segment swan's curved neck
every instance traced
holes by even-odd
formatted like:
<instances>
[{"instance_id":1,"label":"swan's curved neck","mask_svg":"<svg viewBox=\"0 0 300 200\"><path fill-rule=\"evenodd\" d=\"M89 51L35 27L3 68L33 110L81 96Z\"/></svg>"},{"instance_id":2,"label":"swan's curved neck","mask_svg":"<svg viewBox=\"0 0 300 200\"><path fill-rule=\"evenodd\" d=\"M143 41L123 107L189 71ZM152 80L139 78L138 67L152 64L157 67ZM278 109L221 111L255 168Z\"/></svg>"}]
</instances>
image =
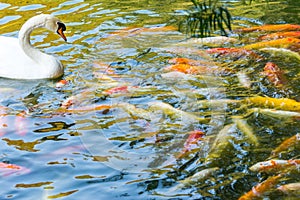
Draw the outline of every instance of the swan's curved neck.
<instances>
[{"instance_id":1,"label":"swan's curved neck","mask_svg":"<svg viewBox=\"0 0 300 200\"><path fill-rule=\"evenodd\" d=\"M46 15L39 15L30 19L26 22L24 24L20 30L19 35L19 43L21 47L27 56L28 56L33 60L36 62L42 64L40 63L44 61L42 60L48 59L51 57L53 57L53 59L56 59L52 56L48 55L33 47L30 41L30 35L33 30L37 28L45 27L45 21Z\"/></svg>"}]
</instances>

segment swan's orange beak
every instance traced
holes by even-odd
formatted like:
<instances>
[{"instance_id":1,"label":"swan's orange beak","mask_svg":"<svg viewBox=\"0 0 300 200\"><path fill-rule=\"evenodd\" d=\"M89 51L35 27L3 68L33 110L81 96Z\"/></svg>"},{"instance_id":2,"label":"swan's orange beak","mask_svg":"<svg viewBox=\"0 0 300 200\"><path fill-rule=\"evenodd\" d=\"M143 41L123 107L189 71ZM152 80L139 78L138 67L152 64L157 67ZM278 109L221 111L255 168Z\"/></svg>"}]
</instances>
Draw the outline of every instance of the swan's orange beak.
<instances>
[{"instance_id":1,"label":"swan's orange beak","mask_svg":"<svg viewBox=\"0 0 300 200\"><path fill-rule=\"evenodd\" d=\"M60 27L57 31L58 34L66 41L67 41L67 39L63 32L63 27Z\"/></svg>"},{"instance_id":2,"label":"swan's orange beak","mask_svg":"<svg viewBox=\"0 0 300 200\"><path fill-rule=\"evenodd\" d=\"M57 22L58 27L57 32L66 42L67 40L67 39L63 32L67 29L66 28L65 24L61 22Z\"/></svg>"}]
</instances>

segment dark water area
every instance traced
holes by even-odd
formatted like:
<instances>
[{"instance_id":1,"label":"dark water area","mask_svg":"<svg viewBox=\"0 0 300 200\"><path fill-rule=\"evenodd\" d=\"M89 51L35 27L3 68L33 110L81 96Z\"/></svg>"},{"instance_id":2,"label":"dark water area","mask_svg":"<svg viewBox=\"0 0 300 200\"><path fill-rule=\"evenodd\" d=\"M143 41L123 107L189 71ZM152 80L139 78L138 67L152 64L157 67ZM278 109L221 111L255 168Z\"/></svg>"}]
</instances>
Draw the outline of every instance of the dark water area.
<instances>
[{"instance_id":1,"label":"dark water area","mask_svg":"<svg viewBox=\"0 0 300 200\"><path fill-rule=\"evenodd\" d=\"M208 55L205 50L217 47L241 47L257 41L264 33L257 32L242 34L232 33L233 42L219 45L215 41L204 44L189 40L184 32L178 31L178 27L193 4L189 1L179 0L155 1L104 1L88 0L26 1L9 0L0 3L0 35L16 37L21 26L28 18L41 13L51 13L62 20L67 26L67 44L56 35L44 29L35 30L31 37L34 46L59 58L65 66L65 74L57 80L13 80L0 78L0 199L160 199L237 199L272 175L250 171L249 167L258 162L267 160L271 153L282 141L300 132L299 110L286 108L293 117L270 115L257 99L249 103L248 98L257 95L264 97L297 99L299 91L299 60L296 53L289 56L254 50L265 59L245 57L234 58ZM300 24L300 1L255 1L245 6L239 1L221 1L227 6L233 17L232 25L234 29L271 24ZM273 86L261 73L267 61L275 62L284 69L288 84L284 89ZM177 57L193 59L210 68L209 72L193 73L193 68L189 69L191 73L176 73L169 68ZM299 181L299 171L283 172L284 176L276 186ZM290 149L282 152L278 159L298 159L300 147L295 145ZM270 199L285 199L291 197L272 187L262 197ZM250 89L241 85L238 77L248 74L252 81ZM57 87L59 80L66 80L67 84ZM300 196L292 195L294 199Z\"/></svg>"}]
</instances>

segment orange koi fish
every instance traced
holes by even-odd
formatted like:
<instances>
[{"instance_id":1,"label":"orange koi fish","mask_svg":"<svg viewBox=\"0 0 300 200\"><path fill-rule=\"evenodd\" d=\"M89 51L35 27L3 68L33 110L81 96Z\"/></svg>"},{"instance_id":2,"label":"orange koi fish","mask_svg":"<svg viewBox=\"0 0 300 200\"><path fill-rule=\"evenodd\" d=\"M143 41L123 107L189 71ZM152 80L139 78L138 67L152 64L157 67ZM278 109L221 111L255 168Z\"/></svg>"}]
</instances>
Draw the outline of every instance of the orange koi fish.
<instances>
[{"instance_id":1,"label":"orange koi fish","mask_svg":"<svg viewBox=\"0 0 300 200\"><path fill-rule=\"evenodd\" d=\"M273 25L269 24L271 25L265 25L252 27L248 28L244 28L236 30L234 31L236 32L240 32L245 33L257 31L270 31L268 32L277 31L275 32L284 31L293 31L300 30L300 25L292 24L278 24Z\"/></svg>"},{"instance_id":2,"label":"orange koi fish","mask_svg":"<svg viewBox=\"0 0 300 200\"><path fill-rule=\"evenodd\" d=\"M261 183L260 183L252 188L251 190L239 198L239 200L252 200L260 197L270 190L275 187L282 175L280 174L275 176L270 177Z\"/></svg>"},{"instance_id":3,"label":"orange koi fish","mask_svg":"<svg viewBox=\"0 0 300 200\"><path fill-rule=\"evenodd\" d=\"M213 61L209 60L210 61L206 60L196 60L185 58L173 58L169 60L169 63L172 64L185 64L193 66L199 66L203 65L208 66L215 66L215 63Z\"/></svg>"},{"instance_id":4,"label":"orange koi fish","mask_svg":"<svg viewBox=\"0 0 300 200\"><path fill-rule=\"evenodd\" d=\"M277 156L282 152L287 150L292 147L297 145L298 143L299 145L300 139L300 135L298 134L295 135L285 140L276 148L271 152L271 156L273 157Z\"/></svg>"},{"instance_id":5,"label":"orange koi fish","mask_svg":"<svg viewBox=\"0 0 300 200\"><path fill-rule=\"evenodd\" d=\"M232 48L214 48L208 49L205 51L209 54L213 54L217 57L224 56L231 56L237 58L243 57L247 56L251 58L258 59L262 60L263 58L254 52L248 49L238 48L230 47Z\"/></svg>"},{"instance_id":6,"label":"orange koi fish","mask_svg":"<svg viewBox=\"0 0 300 200\"><path fill-rule=\"evenodd\" d=\"M267 76L268 80L272 83L277 87L282 87L286 82L285 78L282 71L281 70L276 64L271 62L267 62L264 68L264 70L263 74Z\"/></svg>"},{"instance_id":7,"label":"orange koi fish","mask_svg":"<svg viewBox=\"0 0 300 200\"><path fill-rule=\"evenodd\" d=\"M8 176L15 173L19 174L23 174L31 172L30 171L30 170L24 167L18 165L5 163L4 162L0 162L0 174L3 176Z\"/></svg>"},{"instance_id":8,"label":"orange koi fish","mask_svg":"<svg viewBox=\"0 0 300 200\"><path fill-rule=\"evenodd\" d=\"M231 73L231 71L230 69L222 68L215 66L209 66L211 67L203 66L197 66L186 64L174 64L176 65L172 65L166 68L166 70L176 71L181 72L187 74L199 75L200 74L207 74L216 73L222 75L226 75L230 73Z\"/></svg>"},{"instance_id":9,"label":"orange koi fish","mask_svg":"<svg viewBox=\"0 0 300 200\"><path fill-rule=\"evenodd\" d=\"M270 173L279 172L288 169L295 168L299 167L300 161L300 159L295 159L293 160L270 160L257 163L249 168L251 171L262 172Z\"/></svg>"},{"instance_id":10,"label":"orange koi fish","mask_svg":"<svg viewBox=\"0 0 300 200\"><path fill-rule=\"evenodd\" d=\"M289 37L286 38L284 38L268 41L264 41L252 44L245 45L243 48L248 49L259 49L268 47L285 48L289 49L290 48L295 48L293 47L300 44L300 39Z\"/></svg>"},{"instance_id":11,"label":"orange koi fish","mask_svg":"<svg viewBox=\"0 0 300 200\"><path fill-rule=\"evenodd\" d=\"M300 31L292 31L288 32L280 32L268 34L264 35L259 37L259 40L273 40L282 38L291 37L296 38L300 38Z\"/></svg>"}]
</instances>

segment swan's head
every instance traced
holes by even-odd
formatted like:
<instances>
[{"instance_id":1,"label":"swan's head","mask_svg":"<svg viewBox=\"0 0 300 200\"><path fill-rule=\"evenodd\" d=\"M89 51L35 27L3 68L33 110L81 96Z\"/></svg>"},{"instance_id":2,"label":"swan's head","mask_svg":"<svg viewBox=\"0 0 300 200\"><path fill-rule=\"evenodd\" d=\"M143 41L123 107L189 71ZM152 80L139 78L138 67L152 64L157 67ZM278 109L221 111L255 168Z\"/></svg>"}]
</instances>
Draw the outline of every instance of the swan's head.
<instances>
[{"instance_id":1,"label":"swan's head","mask_svg":"<svg viewBox=\"0 0 300 200\"><path fill-rule=\"evenodd\" d=\"M63 23L57 18L51 15L47 15L45 19L45 28L58 34L66 41L67 41L66 36L64 34L65 29L66 31L66 27L64 23Z\"/></svg>"}]
</instances>

